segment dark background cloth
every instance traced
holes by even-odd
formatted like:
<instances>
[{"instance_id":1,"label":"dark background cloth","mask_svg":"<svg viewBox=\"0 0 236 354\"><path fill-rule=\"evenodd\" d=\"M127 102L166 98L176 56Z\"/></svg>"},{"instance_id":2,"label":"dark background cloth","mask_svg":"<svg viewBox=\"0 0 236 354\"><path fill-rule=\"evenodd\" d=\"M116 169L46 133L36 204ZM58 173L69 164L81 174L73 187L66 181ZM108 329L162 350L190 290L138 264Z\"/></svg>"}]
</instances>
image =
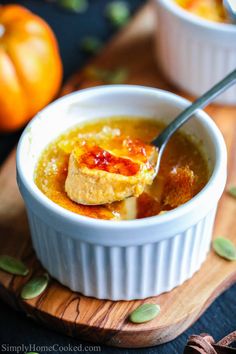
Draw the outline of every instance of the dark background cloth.
<instances>
[{"instance_id":1,"label":"dark background cloth","mask_svg":"<svg viewBox=\"0 0 236 354\"><path fill-rule=\"evenodd\" d=\"M90 5L85 14L73 14L58 7L52 3L39 0L25 0L23 1L12 1L24 5L45 19L53 29L58 39L64 66L64 80L66 80L73 72L84 64L88 58L81 50L81 41L84 36L90 35L94 35L103 41L107 41L116 31L107 20L104 16L104 9L109 0L89 0ZM64 335L57 333L51 329L47 329L34 322L21 313L16 312L0 300L0 352L6 352L9 345L16 346L33 344L37 346L48 347L37 351L42 354L57 353L76 353L76 351L65 350L68 345L75 346L83 345L82 352L91 353L96 352L84 347L93 344L83 342L79 340L70 338ZM189 329L186 332L170 343L155 347L142 349L119 349L102 346L100 352L104 354L112 353L115 354L163 354L182 353L188 337L192 333L198 334L204 332L208 332L217 340L236 329L236 284L233 287L220 296L198 321ZM15 144L21 132L10 134L0 135L0 164L6 158L9 152ZM129 2L132 12L136 11L144 1L142 0L129 0ZM50 352L50 346L55 345L65 347ZM1 4L6 4L10 1L0 1ZM10 352L18 352L16 348Z\"/></svg>"}]
</instances>

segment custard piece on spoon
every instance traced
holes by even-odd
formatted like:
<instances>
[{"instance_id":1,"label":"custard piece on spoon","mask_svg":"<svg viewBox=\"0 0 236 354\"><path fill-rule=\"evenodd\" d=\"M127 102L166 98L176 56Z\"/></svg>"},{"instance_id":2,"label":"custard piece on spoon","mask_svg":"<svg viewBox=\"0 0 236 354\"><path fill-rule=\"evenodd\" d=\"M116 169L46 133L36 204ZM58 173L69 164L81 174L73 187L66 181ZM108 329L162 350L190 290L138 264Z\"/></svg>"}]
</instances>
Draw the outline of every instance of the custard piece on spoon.
<instances>
[{"instance_id":1,"label":"custard piece on spoon","mask_svg":"<svg viewBox=\"0 0 236 354\"><path fill-rule=\"evenodd\" d=\"M78 203L86 205L95 205L111 203L122 200L131 196L139 196L144 190L146 186L152 184L155 174L155 167L157 159L157 152L156 148L137 139L133 140L128 137L118 137L108 144L104 143L100 145L93 144L86 142L82 144L75 146L70 155L67 178L65 184L65 189L69 198Z\"/></svg>"}]
</instances>

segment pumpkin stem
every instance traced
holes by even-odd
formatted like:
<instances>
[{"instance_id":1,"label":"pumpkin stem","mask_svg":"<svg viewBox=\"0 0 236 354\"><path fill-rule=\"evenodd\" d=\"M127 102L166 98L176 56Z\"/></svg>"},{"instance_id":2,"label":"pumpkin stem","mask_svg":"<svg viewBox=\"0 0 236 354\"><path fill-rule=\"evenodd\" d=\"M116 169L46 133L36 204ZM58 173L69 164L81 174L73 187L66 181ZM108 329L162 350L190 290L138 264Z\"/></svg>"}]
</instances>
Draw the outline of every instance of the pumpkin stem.
<instances>
[{"instance_id":1,"label":"pumpkin stem","mask_svg":"<svg viewBox=\"0 0 236 354\"><path fill-rule=\"evenodd\" d=\"M2 37L4 35L5 31L5 27L1 24L0 25L0 37Z\"/></svg>"}]
</instances>

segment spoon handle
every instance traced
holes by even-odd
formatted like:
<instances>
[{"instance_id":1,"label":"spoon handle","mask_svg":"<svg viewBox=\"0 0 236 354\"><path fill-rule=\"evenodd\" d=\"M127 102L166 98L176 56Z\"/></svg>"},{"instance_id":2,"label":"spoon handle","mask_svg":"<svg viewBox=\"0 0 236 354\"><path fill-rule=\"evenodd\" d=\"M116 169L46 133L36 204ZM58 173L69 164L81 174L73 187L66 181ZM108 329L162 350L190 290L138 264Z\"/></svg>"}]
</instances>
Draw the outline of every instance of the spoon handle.
<instances>
[{"instance_id":1,"label":"spoon handle","mask_svg":"<svg viewBox=\"0 0 236 354\"><path fill-rule=\"evenodd\" d=\"M161 132L159 136L152 141L152 144L156 146L159 150L159 153L161 153L165 147L170 138L173 134L177 130L200 108L207 106L211 102L219 95L234 84L236 83L236 70L233 71L221 81L214 86L208 91L191 104L189 107L182 112Z\"/></svg>"},{"instance_id":2,"label":"spoon handle","mask_svg":"<svg viewBox=\"0 0 236 354\"><path fill-rule=\"evenodd\" d=\"M223 0L223 5L231 20L234 22L236 21L236 0Z\"/></svg>"}]
</instances>

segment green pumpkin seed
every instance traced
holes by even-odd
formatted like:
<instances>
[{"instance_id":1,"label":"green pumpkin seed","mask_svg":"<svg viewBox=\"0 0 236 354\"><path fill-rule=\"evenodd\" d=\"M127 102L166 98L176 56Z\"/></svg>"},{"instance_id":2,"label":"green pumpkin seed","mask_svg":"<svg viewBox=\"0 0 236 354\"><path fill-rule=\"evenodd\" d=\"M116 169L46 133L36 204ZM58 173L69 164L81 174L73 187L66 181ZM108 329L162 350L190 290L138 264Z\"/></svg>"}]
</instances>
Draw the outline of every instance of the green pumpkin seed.
<instances>
[{"instance_id":1,"label":"green pumpkin seed","mask_svg":"<svg viewBox=\"0 0 236 354\"><path fill-rule=\"evenodd\" d=\"M160 312L160 307L159 305L146 303L140 306L131 313L129 317L130 321L134 323L142 323L150 321L156 317Z\"/></svg>"},{"instance_id":2,"label":"green pumpkin seed","mask_svg":"<svg viewBox=\"0 0 236 354\"><path fill-rule=\"evenodd\" d=\"M0 269L1 269L11 274L18 275L26 276L29 272L29 270L22 261L19 260L13 257L6 255L0 255Z\"/></svg>"},{"instance_id":3,"label":"green pumpkin seed","mask_svg":"<svg viewBox=\"0 0 236 354\"><path fill-rule=\"evenodd\" d=\"M49 280L49 278L48 274L43 274L45 275L38 276L31 279L24 285L21 291L21 298L26 299L24 300L32 299L38 296L42 293L43 293L46 288L47 288Z\"/></svg>"},{"instance_id":4,"label":"green pumpkin seed","mask_svg":"<svg viewBox=\"0 0 236 354\"><path fill-rule=\"evenodd\" d=\"M221 237L219 237L213 241L213 248L216 253L220 256L228 260L232 261L236 260L236 248L232 242L228 239Z\"/></svg>"},{"instance_id":5,"label":"green pumpkin seed","mask_svg":"<svg viewBox=\"0 0 236 354\"><path fill-rule=\"evenodd\" d=\"M128 21L130 17L130 10L127 3L124 1L114 1L110 3L107 4L105 12L106 12L106 16L114 26L119 27L120 27L126 24Z\"/></svg>"},{"instance_id":6,"label":"green pumpkin seed","mask_svg":"<svg viewBox=\"0 0 236 354\"><path fill-rule=\"evenodd\" d=\"M81 47L83 51L89 54L96 54L100 51L102 47L102 43L98 38L90 36L86 37L82 40L82 42Z\"/></svg>"},{"instance_id":7,"label":"green pumpkin seed","mask_svg":"<svg viewBox=\"0 0 236 354\"><path fill-rule=\"evenodd\" d=\"M60 6L67 10L78 13L82 13L86 11L88 7L88 1L86 0L59 0L58 3Z\"/></svg>"},{"instance_id":8,"label":"green pumpkin seed","mask_svg":"<svg viewBox=\"0 0 236 354\"><path fill-rule=\"evenodd\" d=\"M124 83L127 79L128 75L128 71L124 68L119 68L109 73L107 73L107 76L105 81L110 84L120 84Z\"/></svg>"},{"instance_id":9,"label":"green pumpkin seed","mask_svg":"<svg viewBox=\"0 0 236 354\"><path fill-rule=\"evenodd\" d=\"M125 68L119 68L112 70L108 70L94 66L88 66L85 70L85 77L91 80L99 80L109 84L120 84L127 80L128 72Z\"/></svg>"},{"instance_id":10,"label":"green pumpkin seed","mask_svg":"<svg viewBox=\"0 0 236 354\"><path fill-rule=\"evenodd\" d=\"M236 186L231 186L228 190L228 192L232 197L236 198Z\"/></svg>"}]
</instances>

